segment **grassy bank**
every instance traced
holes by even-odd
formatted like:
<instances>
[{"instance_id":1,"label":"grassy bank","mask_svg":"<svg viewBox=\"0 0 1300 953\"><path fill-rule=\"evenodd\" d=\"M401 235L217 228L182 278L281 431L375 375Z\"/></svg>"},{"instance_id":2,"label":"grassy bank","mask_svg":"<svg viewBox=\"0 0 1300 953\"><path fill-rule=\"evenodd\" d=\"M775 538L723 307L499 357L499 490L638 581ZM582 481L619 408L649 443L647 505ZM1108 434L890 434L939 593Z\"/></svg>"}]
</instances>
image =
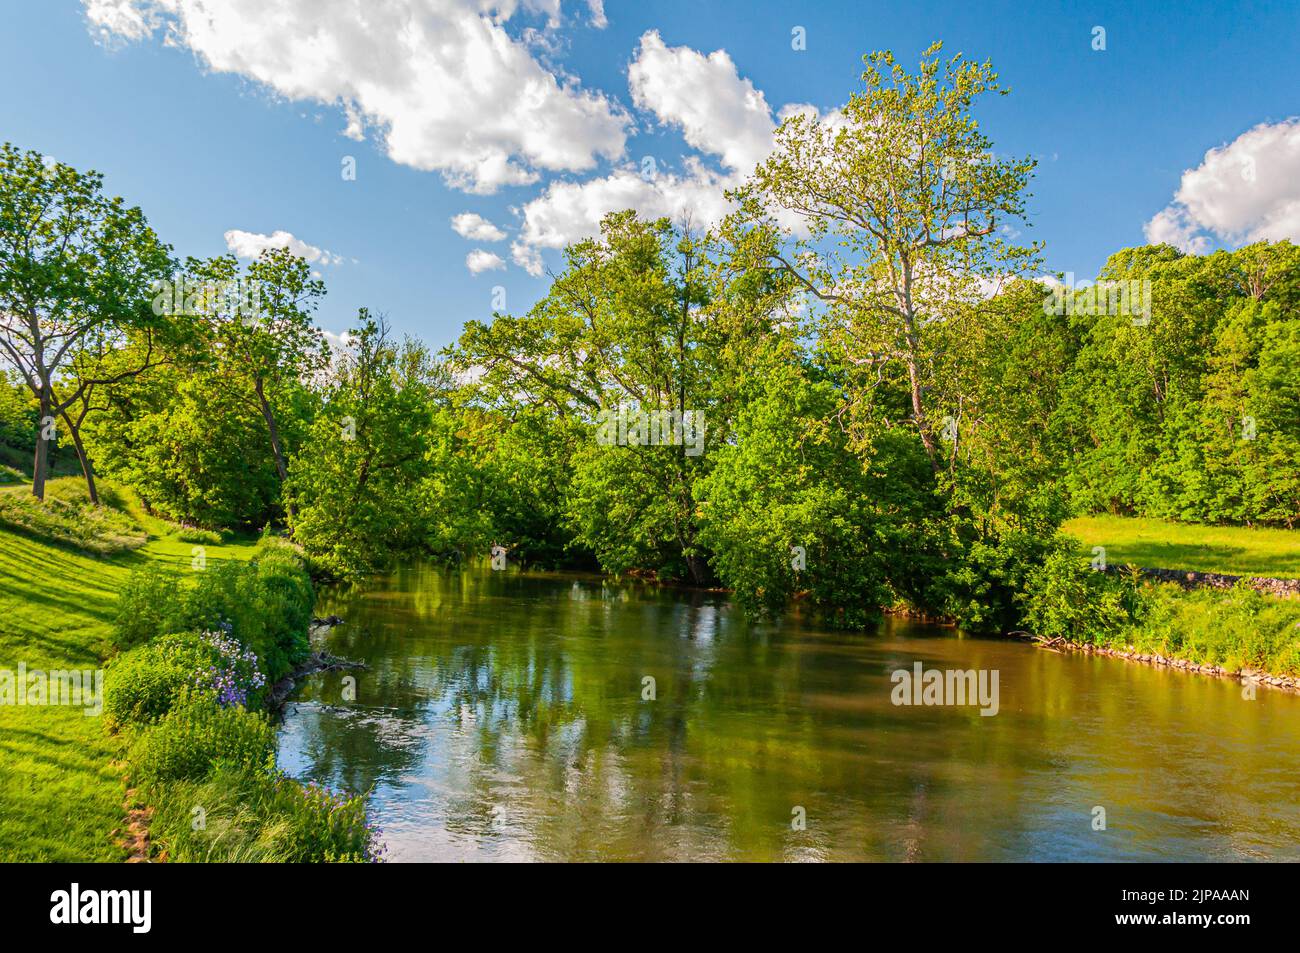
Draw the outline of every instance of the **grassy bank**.
<instances>
[{"instance_id":1,"label":"grassy bank","mask_svg":"<svg viewBox=\"0 0 1300 953\"><path fill-rule=\"evenodd\" d=\"M1157 582L1130 572L1104 573L1091 570L1087 557L1079 552L1077 541L1068 541L1030 576L1023 599L1026 628L1037 635L1113 650L1152 654L1234 672L1245 670L1277 676L1300 677L1300 599L1284 599L1261 594L1240 583L1234 588L1185 590L1173 583ZM1177 565L1162 568L1191 568Z\"/></svg>"},{"instance_id":2,"label":"grassy bank","mask_svg":"<svg viewBox=\"0 0 1300 953\"><path fill-rule=\"evenodd\" d=\"M1108 562L1115 565L1132 564L1137 566L1283 578L1300 578L1300 530L1197 525L1152 519L1100 515L1074 518L1061 528L1081 540L1089 554L1093 546L1105 546Z\"/></svg>"},{"instance_id":3,"label":"grassy bank","mask_svg":"<svg viewBox=\"0 0 1300 953\"><path fill-rule=\"evenodd\" d=\"M124 771L113 763L123 755L123 741L105 732L99 717L88 717L77 707L0 705L0 859L8 861L112 861L125 857L110 833L123 825ZM0 522L0 668L15 670L21 661L30 669L99 669L106 658L118 591L134 566L188 567L192 545L168 534L176 528L144 517L133 500L121 514L141 528L133 544L108 555L98 555L36 537L31 528ZM206 548L208 560L247 560L255 547L251 539ZM13 504L9 512L28 506L26 486L0 487L0 502ZM51 498L74 501L79 494L76 477L52 482Z\"/></svg>"}]
</instances>

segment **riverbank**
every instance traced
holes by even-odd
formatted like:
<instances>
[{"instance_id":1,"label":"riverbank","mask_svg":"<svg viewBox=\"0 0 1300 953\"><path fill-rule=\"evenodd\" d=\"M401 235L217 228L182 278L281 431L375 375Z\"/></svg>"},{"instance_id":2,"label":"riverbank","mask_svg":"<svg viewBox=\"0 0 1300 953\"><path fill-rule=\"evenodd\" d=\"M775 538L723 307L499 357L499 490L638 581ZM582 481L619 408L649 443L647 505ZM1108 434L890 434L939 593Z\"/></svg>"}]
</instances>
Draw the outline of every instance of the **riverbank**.
<instances>
[{"instance_id":1,"label":"riverbank","mask_svg":"<svg viewBox=\"0 0 1300 953\"><path fill-rule=\"evenodd\" d=\"M126 783L119 763L126 751L122 739L104 732L100 717L87 716L80 707L52 705L0 705L0 856L8 861L72 862L125 860L129 850L124 844L125 817ZM139 543L110 555L96 555L0 525L0 668L15 670L22 663L28 671L101 670L109 654L109 637L119 592L134 567L189 565L193 546L169 534L176 528L157 520L145 526L138 518ZM234 540L205 548L208 565L246 561L253 552L252 540ZM29 494L26 486L0 488L0 493ZM61 492L65 480L51 482L51 495Z\"/></svg>"},{"instance_id":2,"label":"riverbank","mask_svg":"<svg viewBox=\"0 0 1300 953\"><path fill-rule=\"evenodd\" d=\"M52 481L47 504L35 504L21 485L0 490L0 669L35 674L86 673L85 684L99 684L100 694L79 704L0 703L0 856L10 862L273 859L364 859L368 840L363 802L304 787L274 772L274 732L267 715L193 697L197 671L170 663L203 657L219 663L230 647L217 632L162 635L194 626L163 621L186 616L175 606L176 593L202 588L194 609L220 607L268 659L291 658L302 645L293 673L347 663L309 651L307 630L315 597L300 560L286 546L223 534L197 533L148 516L133 497L109 485L103 488L112 505L95 512L86 507L75 478ZM173 809L180 791L189 797L201 789L207 800L183 800L183 816ZM196 828L191 806L204 806L204 824ZM243 763L238 772L219 762L226 757ZM222 675L214 687L221 693L232 687ZM259 709L265 704L256 691L248 704Z\"/></svg>"},{"instance_id":3,"label":"riverbank","mask_svg":"<svg viewBox=\"0 0 1300 953\"><path fill-rule=\"evenodd\" d=\"M323 793L312 793L270 773L241 778L222 767L203 780L172 781L167 798L132 779L128 795L128 766L132 737L105 731L101 719L69 706L0 705L0 858L21 861L120 861L149 854L182 860L287 859L301 848L332 850L314 837L316 819L342 805L355 824L365 825L363 806ZM117 498L123 507L101 525L114 536L100 555L0 525L0 668L37 670L102 669L112 652L111 637L119 598L135 570L189 571L199 554L208 570L247 565L258 553L256 540L225 537L220 542L192 543L181 537L193 534L146 516L131 499ZM1189 672L1241 678L1294 692L1300 673L1300 600L1279 600L1235 588L1186 591L1173 584L1087 571L1087 561L1073 558L1071 571L1058 573L1046 599L1070 607L1071 638L1046 633L1054 649L1100 655ZM323 655L296 663L287 674L298 677L341 661ZM175 806L204 804L209 822L206 832L191 830L193 818ZM1114 612L1131 596L1135 612ZM54 481L55 495L76 481ZM25 494L23 486L0 491Z\"/></svg>"},{"instance_id":4,"label":"riverbank","mask_svg":"<svg viewBox=\"0 0 1300 953\"><path fill-rule=\"evenodd\" d=\"M1230 670L1219 665L1203 665L1184 659L1166 657L1158 653L1143 653L1134 648L1121 649L1074 642L1061 638L1049 639L1034 639L1035 644L1044 649L1060 652L1074 652L1091 655L1097 655L1137 663L1215 677L1230 678L1238 681L1244 686L1263 686L1289 692L1300 692L1300 678L1290 676L1276 675L1245 669Z\"/></svg>"},{"instance_id":5,"label":"riverbank","mask_svg":"<svg viewBox=\"0 0 1300 953\"><path fill-rule=\"evenodd\" d=\"M1288 598L1290 586L1259 585L1249 579L1226 580L1221 576L1193 573L1147 573L1132 567L1097 571L1073 552L1063 551L1051 555L1044 565L1031 574L1022 601L1026 630L1046 643L1080 651L1163 665L1187 671L1244 676L1278 687L1292 686L1300 677L1300 599Z\"/></svg>"}]
</instances>

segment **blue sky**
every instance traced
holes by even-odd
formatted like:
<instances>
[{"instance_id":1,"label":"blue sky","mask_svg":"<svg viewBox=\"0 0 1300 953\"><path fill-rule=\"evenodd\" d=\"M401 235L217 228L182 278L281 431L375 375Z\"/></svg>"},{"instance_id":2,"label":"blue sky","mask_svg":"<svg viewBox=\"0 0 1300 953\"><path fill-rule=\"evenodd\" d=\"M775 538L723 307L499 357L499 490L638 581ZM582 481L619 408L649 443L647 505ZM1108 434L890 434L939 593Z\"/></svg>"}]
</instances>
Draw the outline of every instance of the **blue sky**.
<instances>
[{"instance_id":1,"label":"blue sky","mask_svg":"<svg viewBox=\"0 0 1300 953\"><path fill-rule=\"evenodd\" d=\"M258 236L284 231L331 256L318 264L329 290L319 321L330 331L344 330L360 305L386 313L395 326L439 346L453 340L465 320L489 316L493 286L506 288L508 310L523 312L547 284L515 260L559 265L553 244L584 229L574 209L616 192L610 177L654 157L678 201L736 173L726 159L754 153L735 145L790 103L832 110L856 87L863 52L888 48L910 65L933 38L974 58L990 58L1013 94L984 104L977 115L999 152L1040 158L1026 237L1045 241L1048 268L1092 277L1111 251L1144 242L1144 226L1165 212L1155 231L1196 251L1264 236L1298 238L1300 108L1294 65L1300 61L1300 7L1293 3L893 3L617 2L530 0L498 6L488 22L476 0L440 0L431 14L419 0L370 4L395 18L363 28L342 4L234 0L218 30L195 18L195 0L54 0L29 4L5 0L0 38L0 138L105 174L108 190L143 208L156 230L184 256L225 253L232 229ZM765 102L746 129L731 130L732 99L749 81ZM452 230L451 217L468 212L484 217L506 236L466 238ZM472 275L465 257L476 248L501 265ZM412 16L421 23L418 41L396 38ZM795 25L806 29L807 50L790 48ZM345 155L356 159L356 179L340 175ZM542 98L521 107L521 90L532 88ZM1093 50L1096 26L1105 28L1105 50ZM510 75L488 55L505 55ZM568 183L562 198L547 189Z\"/></svg>"}]
</instances>

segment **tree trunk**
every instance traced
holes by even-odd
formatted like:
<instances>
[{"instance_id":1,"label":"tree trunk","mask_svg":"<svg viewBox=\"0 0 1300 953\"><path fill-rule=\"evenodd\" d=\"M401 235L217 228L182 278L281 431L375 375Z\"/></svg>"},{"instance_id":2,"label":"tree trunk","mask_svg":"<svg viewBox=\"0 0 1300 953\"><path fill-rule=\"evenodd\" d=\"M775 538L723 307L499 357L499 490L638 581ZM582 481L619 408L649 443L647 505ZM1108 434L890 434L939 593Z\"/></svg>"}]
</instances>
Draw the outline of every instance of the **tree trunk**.
<instances>
[{"instance_id":1,"label":"tree trunk","mask_svg":"<svg viewBox=\"0 0 1300 953\"><path fill-rule=\"evenodd\" d=\"M273 412L264 392L263 380L259 379L255 383L255 390L264 419L267 425L277 470L281 482L282 498L289 521L293 520L295 513L292 503L284 499L284 486L288 479L287 466L285 456Z\"/></svg>"},{"instance_id":2,"label":"tree trunk","mask_svg":"<svg viewBox=\"0 0 1300 953\"><path fill-rule=\"evenodd\" d=\"M49 445L53 440L52 429L50 439L45 438L49 424L52 424L50 389L48 382L42 382L39 398L40 412L34 458L32 493L39 500L44 500L49 456Z\"/></svg>"},{"instance_id":3,"label":"tree trunk","mask_svg":"<svg viewBox=\"0 0 1300 953\"><path fill-rule=\"evenodd\" d=\"M930 461L933 472L937 475L940 469L940 464L937 455L937 449L932 430L924 411L922 394L917 363L913 356L909 356L907 360L913 413L925 450Z\"/></svg>"},{"instance_id":4,"label":"tree trunk","mask_svg":"<svg viewBox=\"0 0 1300 953\"><path fill-rule=\"evenodd\" d=\"M79 432L79 427L73 423L69 415L64 411L63 418L68 427L86 481L90 502L96 506L100 505L93 465L89 457Z\"/></svg>"}]
</instances>

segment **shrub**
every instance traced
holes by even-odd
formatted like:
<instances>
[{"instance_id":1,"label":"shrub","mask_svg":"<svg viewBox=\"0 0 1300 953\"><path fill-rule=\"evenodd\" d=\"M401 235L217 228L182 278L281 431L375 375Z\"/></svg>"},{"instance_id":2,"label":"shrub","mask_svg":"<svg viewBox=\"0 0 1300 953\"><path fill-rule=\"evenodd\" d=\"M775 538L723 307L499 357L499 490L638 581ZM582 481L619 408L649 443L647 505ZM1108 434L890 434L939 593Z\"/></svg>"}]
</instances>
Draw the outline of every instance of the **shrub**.
<instances>
[{"instance_id":1,"label":"shrub","mask_svg":"<svg viewBox=\"0 0 1300 953\"><path fill-rule=\"evenodd\" d=\"M1135 573L1114 575L1092 569L1078 555L1078 541L1061 534L1043 564L1028 574L1022 598L1024 624L1034 633L1048 638L1063 637L1073 641L1105 644L1132 625L1141 621L1149 609L1148 594L1153 587L1143 583Z\"/></svg>"},{"instance_id":2,"label":"shrub","mask_svg":"<svg viewBox=\"0 0 1300 953\"><path fill-rule=\"evenodd\" d=\"M169 860L183 862L342 862L375 861L382 859L383 848L378 839L379 831L367 822L363 797L340 797L312 784L306 786L277 774L229 762L218 762L208 780L175 782L153 792L156 811L151 823L151 843L166 851ZM195 829L192 812L195 805L204 806L204 824Z\"/></svg>"},{"instance_id":3,"label":"shrub","mask_svg":"<svg viewBox=\"0 0 1300 953\"><path fill-rule=\"evenodd\" d=\"M190 696L142 733L131 749L130 759L139 778L147 783L183 780L200 781L210 776L216 762L226 760L245 765L269 768L273 764L275 737L274 727L264 715L250 712L241 707L223 707L210 697Z\"/></svg>"},{"instance_id":4,"label":"shrub","mask_svg":"<svg viewBox=\"0 0 1300 953\"><path fill-rule=\"evenodd\" d=\"M1133 645L1137 650L1188 659L1199 664L1218 665L1231 670L1245 668L1281 675L1300 675L1300 602L1263 595L1242 584L1231 590L1207 588L1187 592L1172 584L1149 586L1149 609L1141 625L1128 628L1118 640Z\"/></svg>"},{"instance_id":5,"label":"shrub","mask_svg":"<svg viewBox=\"0 0 1300 953\"><path fill-rule=\"evenodd\" d=\"M315 602L310 577L293 545L270 537L260 544L249 564L233 562L212 563L202 572L194 573L192 585L176 575L152 567L134 572L123 590L114 629L114 645L127 649L165 633L188 631L225 631L258 656L265 678L273 684L309 653L307 631Z\"/></svg>"},{"instance_id":6,"label":"shrub","mask_svg":"<svg viewBox=\"0 0 1300 953\"><path fill-rule=\"evenodd\" d=\"M216 662L214 650L198 633L166 635L154 642L131 649L111 661L107 667L104 691L104 716L108 725L114 729L129 725L150 723L166 715L188 691L196 689L196 676Z\"/></svg>"},{"instance_id":7,"label":"shrub","mask_svg":"<svg viewBox=\"0 0 1300 953\"><path fill-rule=\"evenodd\" d=\"M113 644L119 649L126 650L140 645L168 631L174 617L180 597L180 582L176 575L154 565L149 565L132 572L120 590L112 638Z\"/></svg>"},{"instance_id":8,"label":"shrub","mask_svg":"<svg viewBox=\"0 0 1300 953\"><path fill-rule=\"evenodd\" d=\"M223 535L216 531L190 527L182 527L173 534L177 540L194 544L213 545L220 545L223 541Z\"/></svg>"},{"instance_id":9,"label":"shrub","mask_svg":"<svg viewBox=\"0 0 1300 953\"><path fill-rule=\"evenodd\" d=\"M1003 632L1015 626L1022 616L1018 603L1029 582L1061 544L1053 538L1045 538L1029 531L1005 525L984 526L984 521L953 517L948 524L952 556L930 583L931 605L938 607L942 615L952 619L963 629L974 632Z\"/></svg>"}]
</instances>

